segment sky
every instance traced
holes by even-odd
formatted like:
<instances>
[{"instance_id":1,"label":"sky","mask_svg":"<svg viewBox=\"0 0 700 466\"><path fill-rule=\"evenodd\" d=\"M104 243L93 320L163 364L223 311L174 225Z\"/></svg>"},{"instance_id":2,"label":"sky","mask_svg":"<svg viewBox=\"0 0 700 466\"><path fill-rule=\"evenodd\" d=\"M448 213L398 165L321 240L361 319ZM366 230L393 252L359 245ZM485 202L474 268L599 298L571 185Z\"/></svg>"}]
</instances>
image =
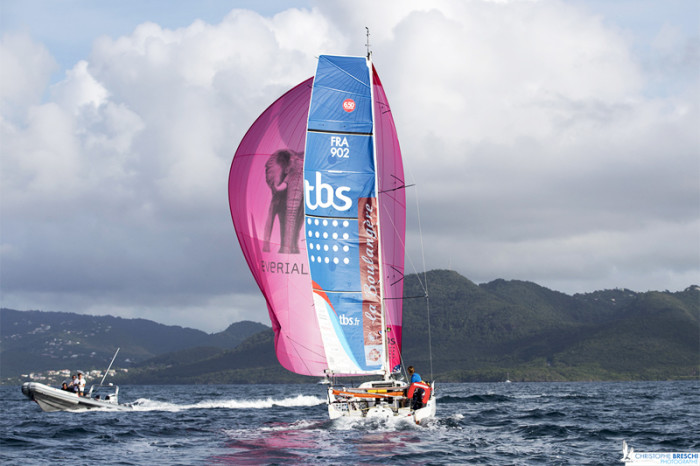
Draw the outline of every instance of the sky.
<instances>
[{"instance_id":1,"label":"sky","mask_svg":"<svg viewBox=\"0 0 700 466\"><path fill-rule=\"evenodd\" d=\"M569 294L613 288L679 291L700 281L700 3L695 0L499 0L184 1L0 0L0 307L140 318L216 332L241 319L269 323L265 303L242 257L229 213L227 191L229 167L239 141L258 115L286 90L313 75L319 54L365 55L365 27L370 27L373 58L392 108L402 149L409 189L406 273L451 268L478 284L500 279L529 281Z\"/></svg>"}]
</instances>

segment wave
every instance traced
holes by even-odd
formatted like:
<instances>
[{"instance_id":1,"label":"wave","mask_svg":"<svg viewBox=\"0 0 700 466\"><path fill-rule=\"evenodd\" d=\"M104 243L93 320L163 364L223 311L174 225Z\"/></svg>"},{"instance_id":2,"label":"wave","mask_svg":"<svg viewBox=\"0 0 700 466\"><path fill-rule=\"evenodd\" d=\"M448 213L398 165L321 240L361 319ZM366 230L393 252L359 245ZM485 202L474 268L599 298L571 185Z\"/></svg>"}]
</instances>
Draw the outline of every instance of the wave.
<instances>
[{"instance_id":1,"label":"wave","mask_svg":"<svg viewBox=\"0 0 700 466\"><path fill-rule=\"evenodd\" d=\"M525 439L552 438L566 438L569 434L570 430L567 426L552 424L539 424L537 425L531 425L521 426L516 429L516 432L521 433Z\"/></svg>"},{"instance_id":2,"label":"wave","mask_svg":"<svg viewBox=\"0 0 700 466\"><path fill-rule=\"evenodd\" d=\"M440 404L447 403L445 404L458 403L483 403L506 402L512 401L512 398L507 396L495 394L481 394L483 395L459 396L454 396L450 395L446 396L438 397L438 401Z\"/></svg>"},{"instance_id":3,"label":"wave","mask_svg":"<svg viewBox=\"0 0 700 466\"><path fill-rule=\"evenodd\" d=\"M266 409L274 407L291 407L314 406L325 403L325 399L314 396L306 395L296 395L298 396L278 399L269 397L265 399L229 399L205 400L191 404L180 404L144 398L140 398L130 405L137 411L166 411L175 412L184 410L199 409Z\"/></svg>"},{"instance_id":4,"label":"wave","mask_svg":"<svg viewBox=\"0 0 700 466\"><path fill-rule=\"evenodd\" d=\"M525 412L517 417L520 419L536 419L559 418L563 418L567 417L566 413L556 410L545 410L537 408Z\"/></svg>"},{"instance_id":5,"label":"wave","mask_svg":"<svg viewBox=\"0 0 700 466\"><path fill-rule=\"evenodd\" d=\"M372 418L359 418L341 417L331 421L330 429L340 431L364 431L381 433L411 430L418 430L422 428L415 423L411 417Z\"/></svg>"},{"instance_id":6,"label":"wave","mask_svg":"<svg viewBox=\"0 0 700 466\"><path fill-rule=\"evenodd\" d=\"M288 423L279 422L271 425L264 425L257 429L258 431L263 432L282 432L298 430L307 430L317 428L322 425L329 421L303 420L304 419Z\"/></svg>"}]
</instances>

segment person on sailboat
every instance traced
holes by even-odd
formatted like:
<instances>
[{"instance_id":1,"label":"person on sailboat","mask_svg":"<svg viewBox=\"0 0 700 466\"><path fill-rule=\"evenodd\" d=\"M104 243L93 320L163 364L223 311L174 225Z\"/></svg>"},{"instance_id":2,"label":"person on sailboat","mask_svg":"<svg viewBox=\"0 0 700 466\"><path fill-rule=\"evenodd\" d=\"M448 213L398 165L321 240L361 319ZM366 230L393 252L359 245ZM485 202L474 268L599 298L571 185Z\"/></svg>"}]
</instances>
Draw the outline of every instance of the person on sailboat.
<instances>
[{"instance_id":1,"label":"person on sailboat","mask_svg":"<svg viewBox=\"0 0 700 466\"><path fill-rule=\"evenodd\" d=\"M409 366L407 369L408 373L410 377L410 383L421 382L422 380L421 375L415 372L415 368L413 366Z\"/></svg>"},{"instance_id":2,"label":"person on sailboat","mask_svg":"<svg viewBox=\"0 0 700 466\"><path fill-rule=\"evenodd\" d=\"M411 402L411 406L413 410L419 409L426 405L430 397L431 388L430 385L424 382L419 374L415 372L414 366L410 366L406 369L411 377L410 382L411 384L407 392L407 397Z\"/></svg>"}]
</instances>

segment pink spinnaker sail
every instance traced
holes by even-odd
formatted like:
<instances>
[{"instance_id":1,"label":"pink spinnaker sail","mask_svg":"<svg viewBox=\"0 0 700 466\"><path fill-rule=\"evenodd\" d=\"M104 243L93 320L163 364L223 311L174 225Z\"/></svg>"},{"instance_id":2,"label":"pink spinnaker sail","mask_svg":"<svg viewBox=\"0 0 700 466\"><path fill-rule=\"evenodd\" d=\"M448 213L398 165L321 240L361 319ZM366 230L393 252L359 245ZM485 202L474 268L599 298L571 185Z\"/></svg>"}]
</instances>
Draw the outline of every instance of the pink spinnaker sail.
<instances>
[{"instance_id":1,"label":"pink spinnaker sail","mask_svg":"<svg viewBox=\"0 0 700 466\"><path fill-rule=\"evenodd\" d=\"M396 372L401 363L402 321L402 300L403 292L406 210L405 184L402 159L396 130L391 111L382 84L376 71L373 67L374 116L379 186L380 218L382 229L382 259L385 300L384 304L385 312L390 369Z\"/></svg>"},{"instance_id":2,"label":"pink spinnaker sail","mask_svg":"<svg viewBox=\"0 0 700 466\"><path fill-rule=\"evenodd\" d=\"M315 310L303 218L303 161L313 77L290 90L264 111L247 132L235 153L229 177L229 203L237 236L250 270L266 300L275 338L276 355L283 367L298 374L323 376L328 367ZM379 203L379 219L382 226L381 240L385 319L389 370L400 367L405 226L405 200L403 171L399 146L392 116L379 78L372 68Z\"/></svg>"}]
</instances>

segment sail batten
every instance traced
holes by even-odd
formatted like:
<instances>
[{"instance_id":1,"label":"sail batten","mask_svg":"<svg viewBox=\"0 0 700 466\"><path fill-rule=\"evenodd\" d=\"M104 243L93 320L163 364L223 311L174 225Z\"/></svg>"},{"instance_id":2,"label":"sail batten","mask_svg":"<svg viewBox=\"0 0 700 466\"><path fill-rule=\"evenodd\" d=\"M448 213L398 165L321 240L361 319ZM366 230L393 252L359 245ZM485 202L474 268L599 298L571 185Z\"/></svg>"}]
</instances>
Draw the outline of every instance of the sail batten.
<instances>
[{"instance_id":1,"label":"sail batten","mask_svg":"<svg viewBox=\"0 0 700 466\"><path fill-rule=\"evenodd\" d=\"M338 135L358 135L371 136L374 134L371 132L354 132L344 131L346 132L327 130L309 130L309 132L314 133L320 133L322 134L326 133L330 133Z\"/></svg>"}]
</instances>

